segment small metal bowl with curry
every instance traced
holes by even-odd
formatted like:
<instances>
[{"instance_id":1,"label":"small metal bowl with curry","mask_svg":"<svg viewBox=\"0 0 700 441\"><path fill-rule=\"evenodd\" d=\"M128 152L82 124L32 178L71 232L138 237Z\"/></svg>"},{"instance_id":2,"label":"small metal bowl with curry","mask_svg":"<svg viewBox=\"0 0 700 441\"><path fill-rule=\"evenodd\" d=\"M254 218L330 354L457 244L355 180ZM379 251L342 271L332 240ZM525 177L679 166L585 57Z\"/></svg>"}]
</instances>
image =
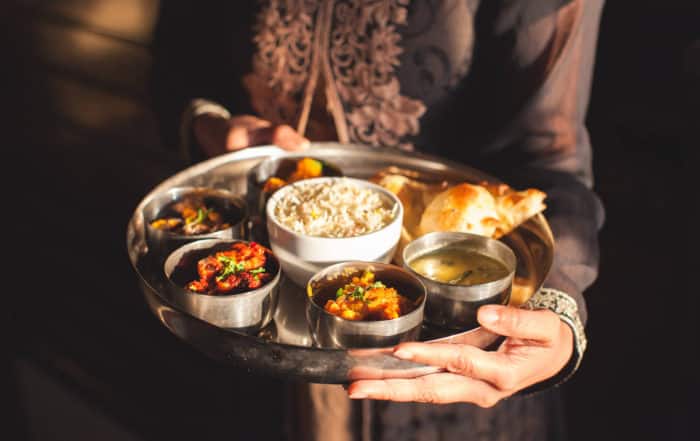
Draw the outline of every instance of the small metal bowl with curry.
<instances>
[{"instance_id":1,"label":"small metal bowl with curry","mask_svg":"<svg viewBox=\"0 0 700 441\"><path fill-rule=\"evenodd\" d=\"M402 268L394 265L374 262L343 262L326 268L312 277L307 285L306 315L312 337L316 346L327 348L367 348L392 346L404 341L417 340L420 334L426 297L425 287L420 280Z\"/></svg>"},{"instance_id":2,"label":"small metal bowl with curry","mask_svg":"<svg viewBox=\"0 0 700 441\"><path fill-rule=\"evenodd\" d=\"M181 246L197 240L208 239L244 239L246 235L247 205L244 199L222 189L205 187L175 187L156 195L144 207L145 236L149 251L158 262L162 262L172 251Z\"/></svg>"}]
</instances>

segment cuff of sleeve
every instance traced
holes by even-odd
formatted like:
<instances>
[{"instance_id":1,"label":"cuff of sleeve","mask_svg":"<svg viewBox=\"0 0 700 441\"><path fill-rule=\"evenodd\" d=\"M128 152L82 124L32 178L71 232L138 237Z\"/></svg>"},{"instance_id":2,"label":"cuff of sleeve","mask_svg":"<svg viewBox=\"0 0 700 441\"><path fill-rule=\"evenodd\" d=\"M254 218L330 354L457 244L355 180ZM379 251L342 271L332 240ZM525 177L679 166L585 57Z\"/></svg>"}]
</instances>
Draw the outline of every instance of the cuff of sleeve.
<instances>
[{"instance_id":1,"label":"cuff of sleeve","mask_svg":"<svg viewBox=\"0 0 700 441\"><path fill-rule=\"evenodd\" d=\"M197 98L190 101L184 110L181 118L180 131L180 152L184 159L189 163L195 162L201 158L201 151L198 147L192 131L192 123L197 116L207 113L217 115L228 120L231 116L230 112L223 106L215 102L201 98Z\"/></svg>"},{"instance_id":2,"label":"cuff of sleeve","mask_svg":"<svg viewBox=\"0 0 700 441\"><path fill-rule=\"evenodd\" d=\"M534 295L530 299L524 306L524 308L531 309L548 309L554 312L571 328L574 340L574 345L572 357L564 368L555 376L543 382L534 385L521 391L519 395L526 395L546 389L552 386L559 386L568 380L576 371L580 365L587 346L587 340L582 322L578 313L578 307L574 298L563 292L555 289L547 288L542 288Z\"/></svg>"}]
</instances>

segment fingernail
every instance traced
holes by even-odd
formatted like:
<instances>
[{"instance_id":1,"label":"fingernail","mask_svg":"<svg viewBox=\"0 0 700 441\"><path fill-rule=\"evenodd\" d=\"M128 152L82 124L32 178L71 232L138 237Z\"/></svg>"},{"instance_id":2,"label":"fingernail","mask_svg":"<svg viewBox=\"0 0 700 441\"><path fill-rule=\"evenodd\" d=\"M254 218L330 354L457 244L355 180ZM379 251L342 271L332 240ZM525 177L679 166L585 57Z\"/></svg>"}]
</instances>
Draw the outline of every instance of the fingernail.
<instances>
[{"instance_id":1,"label":"fingernail","mask_svg":"<svg viewBox=\"0 0 700 441\"><path fill-rule=\"evenodd\" d=\"M393 355L398 358L406 360L410 360L413 358L413 354L409 351L405 349L401 348L394 351Z\"/></svg>"},{"instance_id":2,"label":"fingernail","mask_svg":"<svg viewBox=\"0 0 700 441\"><path fill-rule=\"evenodd\" d=\"M486 324L491 324L496 323L499 317L499 314L496 308L487 306L483 306L479 311L479 321Z\"/></svg>"},{"instance_id":3,"label":"fingernail","mask_svg":"<svg viewBox=\"0 0 700 441\"><path fill-rule=\"evenodd\" d=\"M367 398L367 395L363 393L359 392L352 392L349 394L349 398L354 399L363 399Z\"/></svg>"},{"instance_id":4,"label":"fingernail","mask_svg":"<svg viewBox=\"0 0 700 441\"><path fill-rule=\"evenodd\" d=\"M309 148L311 144L309 140L306 139L302 141L299 146L301 148L299 149L304 149L304 150Z\"/></svg>"}]
</instances>

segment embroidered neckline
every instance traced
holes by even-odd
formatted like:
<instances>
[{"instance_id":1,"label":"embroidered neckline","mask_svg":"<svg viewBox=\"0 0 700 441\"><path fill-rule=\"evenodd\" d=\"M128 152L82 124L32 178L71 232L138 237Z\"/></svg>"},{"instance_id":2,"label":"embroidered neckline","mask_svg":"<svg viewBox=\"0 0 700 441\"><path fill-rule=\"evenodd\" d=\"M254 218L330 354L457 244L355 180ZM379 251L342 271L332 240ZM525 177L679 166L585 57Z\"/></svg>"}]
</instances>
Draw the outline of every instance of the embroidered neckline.
<instances>
[{"instance_id":1,"label":"embroidered neckline","mask_svg":"<svg viewBox=\"0 0 700 441\"><path fill-rule=\"evenodd\" d=\"M419 133L419 119L425 111L425 105L421 101L401 95L396 71L399 66L401 36L397 28L406 24L408 0L373 1L369 0L273 0L262 8L258 18L254 40L257 48L253 64L254 72L243 80L250 93L252 105L261 116L275 123L295 124L303 132L306 128L319 75L323 75L328 109L334 118L339 142L355 142L376 146L413 148L404 138Z\"/></svg>"}]
</instances>

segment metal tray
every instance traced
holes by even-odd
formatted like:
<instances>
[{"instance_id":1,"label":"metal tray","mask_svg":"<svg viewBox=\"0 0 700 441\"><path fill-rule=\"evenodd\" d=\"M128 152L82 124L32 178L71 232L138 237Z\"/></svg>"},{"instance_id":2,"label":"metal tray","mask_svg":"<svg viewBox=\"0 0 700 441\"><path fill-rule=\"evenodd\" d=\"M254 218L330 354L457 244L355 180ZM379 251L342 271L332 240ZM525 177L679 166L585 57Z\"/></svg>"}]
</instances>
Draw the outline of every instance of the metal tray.
<instances>
[{"instance_id":1,"label":"metal tray","mask_svg":"<svg viewBox=\"0 0 700 441\"><path fill-rule=\"evenodd\" d=\"M220 328L198 319L175 307L164 288L165 281L160 268L156 268L145 242L143 207L156 195L175 186L204 186L226 189L240 195L246 195L247 172L262 159L285 153L275 146L264 146L228 154L199 163L178 173L160 184L144 197L135 210L127 228L127 246L130 260L139 277L141 288L148 306L164 326L181 339L215 360L281 378L321 383L342 383L361 378L410 378L439 371L436 367L400 360L391 356L391 348L380 348L348 350L314 348L307 328L304 311L305 291L286 280L282 281L279 304L272 323L255 336L248 335ZM489 175L464 165L425 155L374 149L363 146L332 143L312 144L310 154L338 165L348 177L368 178L384 167L395 166L416 171L423 175L458 182L498 181ZM541 214L532 218L501 240L513 248L518 258L515 283L510 303L521 306L541 286L552 264L553 252L553 237L545 217ZM499 337L481 328L454 334L438 334L427 330L420 335L423 341L463 342L483 348L492 348L499 343Z\"/></svg>"}]
</instances>

